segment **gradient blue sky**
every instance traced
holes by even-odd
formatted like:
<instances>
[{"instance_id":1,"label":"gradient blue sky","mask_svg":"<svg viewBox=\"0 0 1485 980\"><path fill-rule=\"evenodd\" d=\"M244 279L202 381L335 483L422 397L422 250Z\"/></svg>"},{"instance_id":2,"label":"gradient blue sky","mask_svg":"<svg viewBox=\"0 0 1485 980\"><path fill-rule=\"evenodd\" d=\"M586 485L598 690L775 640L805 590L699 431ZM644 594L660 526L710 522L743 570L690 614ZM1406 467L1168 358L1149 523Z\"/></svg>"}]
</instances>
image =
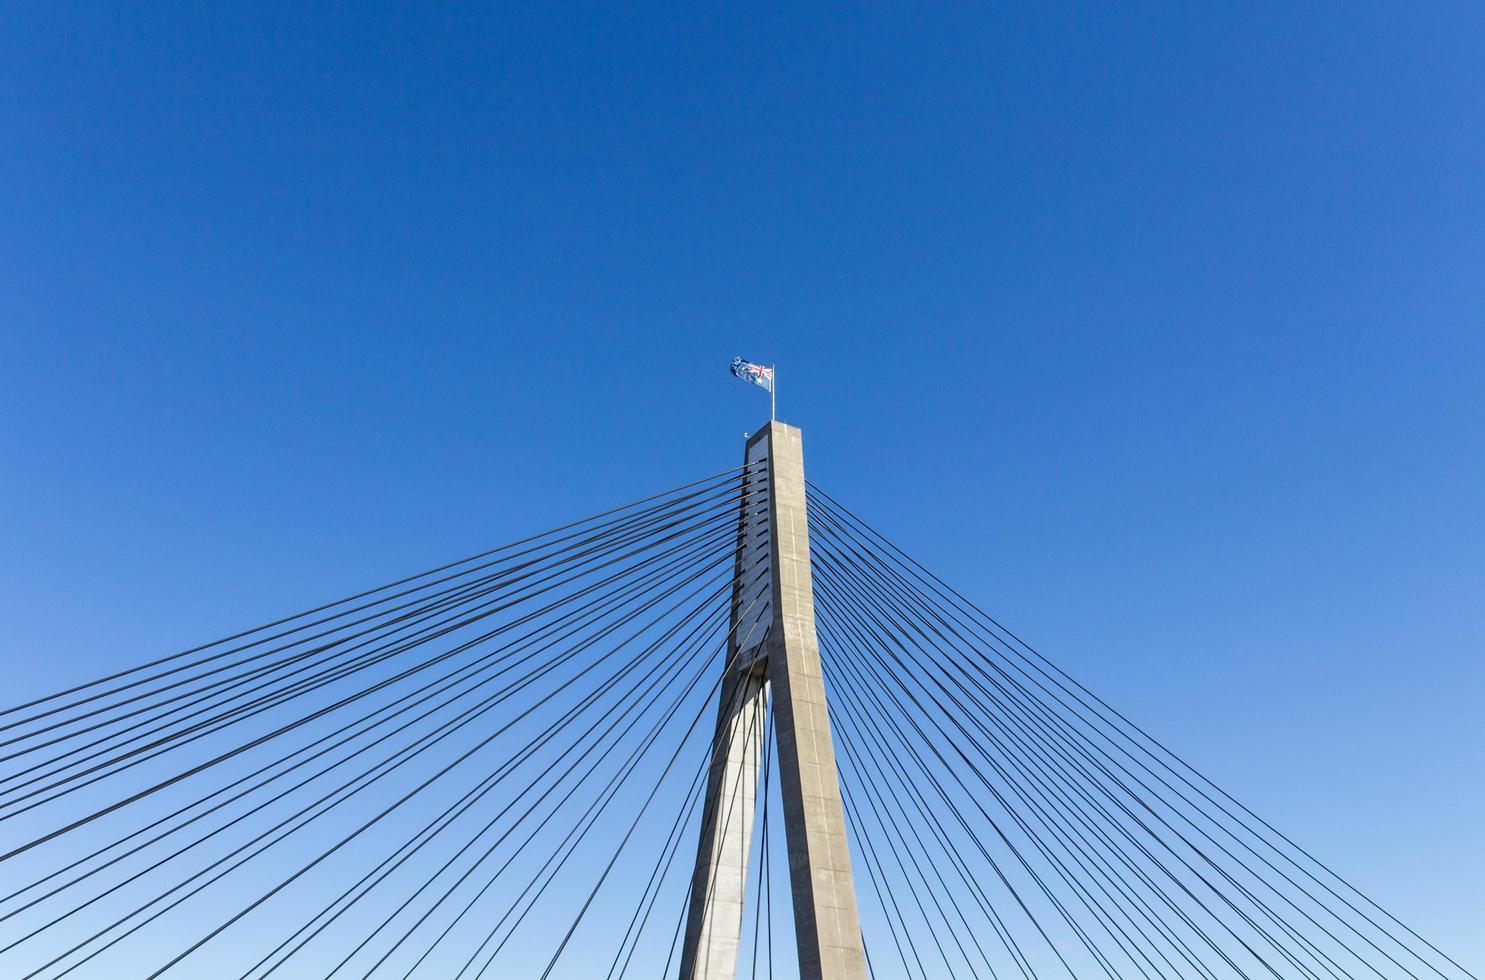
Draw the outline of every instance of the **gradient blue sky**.
<instances>
[{"instance_id":1,"label":"gradient blue sky","mask_svg":"<svg viewBox=\"0 0 1485 980\"><path fill-rule=\"evenodd\" d=\"M810 476L1470 967L1485 967L1485 765L1485 451L1485 12L1475 4L1127 5L1115 12L1060 5L442 5L200 4L10 3L0 10L0 613L8 703L161 654L733 464L767 397L724 376L733 354L779 363L781 417L806 428Z\"/></svg>"}]
</instances>

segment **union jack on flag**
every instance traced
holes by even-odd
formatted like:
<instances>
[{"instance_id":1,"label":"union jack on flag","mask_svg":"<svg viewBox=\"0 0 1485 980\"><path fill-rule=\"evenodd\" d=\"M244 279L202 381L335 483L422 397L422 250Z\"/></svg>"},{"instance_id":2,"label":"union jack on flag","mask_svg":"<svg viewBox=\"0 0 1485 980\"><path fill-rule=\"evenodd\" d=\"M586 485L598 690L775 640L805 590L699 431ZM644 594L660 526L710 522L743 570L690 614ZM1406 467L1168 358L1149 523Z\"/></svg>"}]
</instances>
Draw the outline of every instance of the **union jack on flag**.
<instances>
[{"instance_id":1,"label":"union jack on flag","mask_svg":"<svg viewBox=\"0 0 1485 980\"><path fill-rule=\"evenodd\" d=\"M731 373L736 377L772 391L774 380L774 368L749 362L739 356L733 359L730 366Z\"/></svg>"}]
</instances>

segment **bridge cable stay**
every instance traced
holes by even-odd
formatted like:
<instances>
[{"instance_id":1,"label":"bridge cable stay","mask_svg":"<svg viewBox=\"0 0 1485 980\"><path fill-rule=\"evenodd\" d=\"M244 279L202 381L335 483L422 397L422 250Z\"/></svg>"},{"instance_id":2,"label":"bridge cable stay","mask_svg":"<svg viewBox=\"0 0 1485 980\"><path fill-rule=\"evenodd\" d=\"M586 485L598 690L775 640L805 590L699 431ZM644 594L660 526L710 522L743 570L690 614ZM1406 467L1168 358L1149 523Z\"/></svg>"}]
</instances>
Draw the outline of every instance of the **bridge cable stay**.
<instances>
[{"instance_id":1,"label":"bridge cable stay","mask_svg":"<svg viewBox=\"0 0 1485 980\"><path fill-rule=\"evenodd\" d=\"M562 840L559 846L522 890L517 899L491 930L486 939L471 955L464 968L468 969L483 951L486 945L498 935L509 916L530 894L531 898L499 944L495 946L477 976L487 971L515 930L582 842L612 798L614 792L633 769L633 765L636 755L632 755L621 771L620 777L610 781L598 798L588 808L577 823ZM703 674L692 674L683 695L696 688ZM703 712L698 711L686 733L693 731ZM646 749L654 743L653 738L645 738L641 744ZM674 706L667 713L667 717L674 715Z\"/></svg>"},{"instance_id":2,"label":"bridge cable stay","mask_svg":"<svg viewBox=\"0 0 1485 980\"><path fill-rule=\"evenodd\" d=\"M1011 847L1018 861L1022 863L1023 867L1027 867L1028 871L1032 874L1033 879L1039 888L1045 892L1046 886L1042 878L1038 876L1026 865L1024 856L1018 852L1014 852L1014 844L1010 844ZM1058 912L1065 917L1067 914L1065 905L1057 901L1055 895L1047 894L1048 899L1053 902L1054 905ZM1108 971L1107 959L1099 956L1099 953L1096 947L1088 950L1089 952L1094 955L1106 972ZM1073 928L1081 942L1086 946L1089 944L1089 940L1087 932ZM1055 869L1061 874L1064 881L1068 881L1067 875L1064 867L1059 866ZM1004 839L1004 832L997 827L994 828L1000 836ZM992 817L987 814L984 814L993 825L994 821ZM1024 909L1026 903L1018 898L1018 904L1021 904ZM1071 926L1076 927L1076 922L1069 922L1068 925ZM976 775L982 777L983 773L976 772ZM1029 909L1027 910L1030 917L1034 920L1036 918L1030 915ZM1004 873L1002 870L998 872L1002 877ZM920 727L918 730L919 734L923 733ZM917 760L921 763L921 756L919 756ZM1097 913L1097 909L1092 909L1096 915ZM898 734L901 734L901 730L898 728ZM965 785L961 779L961 786ZM1038 931L1045 932L1038 927ZM1016 816L1013 812L1012 814L1013 818ZM942 761L942 756L940 756L940 761ZM1100 919L1101 923L1105 921ZM1082 894L1086 895L1086 891ZM981 844L977 846L984 846ZM1022 826L1024 830L1024 824ZM1037 843L1034 840L1033 843ZM1053 859L1055 862L1055 857Z\"/></svg>"},{"instance_id":3,"label":"bridge cable stay","mask_svg":"<svg viewBox=\"0 0 1485 980\"><path fill-rule=\"evenodd\" d=\"M883 778L883 772L862 773L851 761L867 728L878 733L876 760L886 759L885 782L939 792L936 803L958 820L961 842L979 841L984 830L1004 848L1039 904L1016 900L1035 933L1048 913L1076 937L1084 957L1061 967L1071 976L1093 969L1110 976L1452 977L1473 976L1385 913L1367 899L1346 901L1337 876L1238 807L1217 805L1227 796L1141 733L1134 734L1108 709L1035 654L812 484L809 500L821 640L846 756L842 784ZM977 891L936 880L919 882L971 899ZM919 934L931 933L932 920L918 915Z\"/></svg>"},{"instance_id":4,"label":"bridge cable stay","mask_svg":"<svg viewBox=\"0 0 1485 980\"><path fill-rule=\"evenodd\" d=\"M1015 818L1017 817L1016 812L1011 811L1011 817ZM1108 922L1103 921L1103 925L1105 925L1105 928L1108 927ZM1073 885L1077 885L1077 881L1074 879L1070 882L1075 884ZM1096 913L1098 909L1093 909L1093 912ZM993 758L988 761L993 763ZM994 787L989 787L992 788Z\"/></svg>"},{"instance_id":5,"label":"bridge cable stay","mask_svg":"<svg viewBox=\"0 0 1485 980\"><path fill-rule=\"evenodd\" d=\"M994 906L986 900L982 889L976 888L962 860L957 859L957 855L941 822L928 808L928 804L901 765L894 765L892 771L897 784L905 786L910 796L914 798L917 812L925 817L949 864L954 867L983 912L987 914L997 935L1007 947L1023 976L1034 975L1020 949L1009 944L1004 922L994 914ZM888 737L870 713L862 710L859 697L850 689L841 684L844 695L841 714L846 716L843 739L848 744L856 737L851 734L853 728L865 731L867 736L889 762L895 762L893 755L885 749ZM881 710L882 699L873 694L877 707L873 710ZM912 756L915 761L921 761L921 756L914 752ZM1111 883L1118 887L1118 878L1112 878Z\"/></svg>"},{"instance_id":6,"label":"bridge cable stay","mask_svg":"<svg viewBox=\"0 0 1485 980\"><path fill-rule=\"evenodd\" d=\"M1012 899L1025 911L1032 924L1048 943L1049 948L1059 961L1066 965L1059 948L1046 934L1039 921L1031 912L1024 899L1007 877L1001 862L997 862L985 848L983 840L977 836L972 836L975 845L985 857L991 869L1005 886ZM991 816L981 807L981 814L985 817L990 829L1006 844L1010 847L1012 854L1027 870L1033 881L1044 893L1057 911L1066 918L1066 912L1056 895L1048 891L1042 879L1030 865L1026 864L1025 859ZM825 583L826 579L821 576L821 610L822 636L826 637L827 645L834 637L831 631L836 624L825 598L829 593ZM941 764L946 761L933 740L929 740L928 745ZM1084 933L1078 929L1075 921L1067 920L1072 929L1086 946L1087 939ZM914 755L914 761L926 770L928 768L920 755ZM905 930L909 929L899 910L898 918ZM935 788L942 793L942 784L935 781ZM959 777L960 788L967 788L962 778ZM917 728L918 735L923 736L922 728ZM958 777L956 772L950 770L951 774ZM1090 950L1097 958L1097 951ZM897 733L901 736L900 728ZM911 744L908 751L912 751Z\"/></svg>"},{"instance_id":7,"label":"bridge cable stay","mask_svg":"<svg viewBox=\"0 0 1485 980\"><path fill-rule=\"evenodd\" d=\"M357 728L360 721L367 721L367 719L376 719L369 722L370 728L364 728L324 749L319 750L311 755L306 755L304 759L290 767L275 773L262 783L256 785L251 788L256 789L267 783L284 775L306 764L314 759L324 755L332 749L338 747L357 735L386 722L404 713L413 707L429 700L438 694L447 690L464 675L469 675L471 670L478 670L489 664L490 658L486 658L484 663L477 661L465 668L445 675L437 681L426 684L415 693L421 695L416 701L411 701L400 707L392 706L385 706L355 722L344 726L340 729L285 756L228 785L225 789L233 788L278 765L287 761L297 755L305 755L305 749L314 747L348 730ZM600 600L593 600L578 608L576 613L586 613L595 606L603 605ZM211 796L218 795L223 791L219 790L202 800L183 808L182 811L198 806L202 802L210 800ZM34 887L45 882L49 878L42 878L27 887ZM450 677L454 677L455 681L439 686L439 681L445 680ZM18 892L6 897L7 900L15 897ZM571 620L575 613L569 613L567 618ZM240 798L243 794L230 798L234 800ZM165 820L155 822L150 829ZM610 604L614 601L611 596L607 600ZM434 689L432 693L426 693L430 688ZM74 867L86 857L68 868ZM388 707L396 708L389 711ZM628 589L632 590L633 586L629 586ZM380 720L375 717L381 715ZM364 747L359 751L365 751Z\"/></svg>"},{"instance_id":8,"label":"bridge cable stay","mask_svg":"<svg viewBox=\"0 0 1485 980\"><path fill-rule=\"evenodd\" d=\"M220 679L126 712L109 714L110 710L120 708L166 690L183 686L226 668L220 667L199 675L162 685L156 690L135 693L111 705L93 707L77 717L47 723L5 740L0 747L8 747L30 739L31 745L11 751L0 759L4 763L69 739L98 730L145 712L156 712L151 720L169 716L176 721L209 713L209 708L187 713L182 709L212 698L220 699L211 708L243 696L230 693L265 675L289 667L318 655L321 664L341 659L334 670L323 670L312 678L289 685L279 684L284 676L302 674L308 669L302 666L248 691L280 685L269 694L250 703L250 709L307 692L338 678L346 671L377 663L388 655L386 650L401 651L383 644L345 663L346 655L425 623L446 610L482 607L486 616L509 606L488 598L509 596L516 582L550 581L551 575L543 577L541 573L595 559L599 555L614 552L617 547L638 541L665 528L664 519L676 517L674 513L657 516L646 515L617 524L618 535L613 527L601 530L609 536L595 544L596 535L552 550L540 559L529 558L513 568L508 567L443 590L410 611L403 611L408 604L395 605L390 611L400 613L376 624L290 654L246 672ZM169 727L164 725L124 740L118 736L147 724L143 722L113 732L81 747L74 745L59 756L6 773L0 785L9 784L5 793L9 804L38 795L77 778L77 774L29 793L17 794L16 790L46 778L38 775L17 784L18 779L52 763L63 763L56 772L81 765L105 753L100 751L89 754L86 750L113 739L115 744L134 744ZM714 494L700 502L686 505L693 510L702 510L702 504L711 504L705 510L723 530L736 514ZM129 752L126 758L184 737L179 729ZM216 722L245 713L241 706L233 711L213 716L184 730L189 735ZM108 716L38 742L37 736L47 734L78 720L93 719L102 714ZM108 768L116 759L90 767L86 773ZM431 628L426 627L412 641L423 642ZM213 693L181 703L204 690ZM321 631L307 639L320 640L328 631ZM348 624L361 625L368 617L363 617ZM277 651L271 650L255 655L255 659ZM62 708L52 708L44 714L54 714ZM229 697L221 699L225 686ZM437 625L447 626L447 617ZM92 695L88 700L94 700L103 695ZM528 584L527 595L535 591ZM469 624L465 620L453 628Z\"/></svg>"},{"instance_id":9,"label":"bridge cable stay","mask_svg":"<svg viewBox=\"0 0 1485 980\"><path fill-rule=\"evenodd\" d=\"M573 743L564 754L564 757L580 747L584 750L578 754L576 758L563 772L556 783L551 784L528 808L522 816L528 816L549 796L557 789L563 779L576 770L578 766L601 742L591 742L590 737L600 724L623 705L624 709L615 720L608 725L600 736L600 740L608 736L633 709L640 702L618 702L610 708L575 739ZM384 919L380 925L346 956L346 961L361 949L380 929L385 927L416 898L437 879L442 872L446 871L473 845L480 835L492 829L498 820L512 808L512 804L508 804L503 809L497 812L477 836L469 841L452 856L428 879ZM383 960L397 949L411 934L421 924L452 894L453 890L475 870L479 862L475 863L439 897L427 911L401 936L383 956ZM374 884L379 882L417 852L432 837L428 837L409 849L404 848L404 853L396 856L396 860L385 872L380 865L340 897L345 899L353 889L360 888L374 872L381 872ZM574 786L567 790L563 800L570 798L580 784L597 771L599 766L619 743L615 741L608 742L606 747L587 768ZM651 705L665 689L662 681L671 676L667 672L660 674L646 685L646 691L654 691L644 705ZM301 942L295 949L299 948L353 904L357 900L353 897L350 901ZM488 785L480 787L477 792L470 794L470 799L466 802L461 800L459 811L461 813L477 802L487 789ZM632 731L642 712L627 720L620 734L620 738ZM483 857L488 857L504 840L510 836L511 830L508 830L492 843ZM702 623L691 631L691 636L696 636L707 623ZM545 776L555 769L555 762L549 765L541 775ZM694 661L694 651L687 656L686 664ZM286 940L280 947L272 952L270 956L276 954L290 940ZM450 811L445 811L441 818L446 819ZM537 784L533 782L527 789L534 789ZM361 891L361 896L369 891L369 887ZM284 957L277 965L281 965L288 957ZM518 800L525 793L517 795ZM390 858L382 864L389 864ZM297 934L289 939L299 938ZM432 830L435 835L438 830Z\"/></svg>"},{"instance_id":10,"label":"bridge cable stay","mask_svg":"<svg viewBox=\"0 0 1485 980\"><path fill-rule=\"evenodd\" d=\"M728 469L685 485L645 497L516 541L420 572L218 640L151 661L19 704L0 709L0 718L21 713L161 666L209 650L217 651L191 663L169 668L165 673L187 669L319 624L332 618L349 614L363 607L337 612L323 620L308 621L311 616L374 596L382 596L371 603L388 601L387 591L445 573L530 545L548 542L561 535L649 505L661 509L682 493L726 482L749 466ZM286 631L233 647L228 645L291 623L299 623ZM115 690L149 682L163 675L157 674L119 685ZM31 717L45 716L65 709L68 705L54 707ZM94 694L71 702L71 706L87 702L103 694ZM24 720L5 723L0 731L13 727Z\"/></svg>"},{"instance_id":11,"label":"bridge cable stay","mask_svg":"<svg viewBox=\"0 0 1485 980\"><path fill-rule=\"evenodd\" d=\"M792 739L828 737L840 810L809 833L845 820L840 844L863 879L856 967L873 980L1092 980L1479 980L968 600L814 484L774 482L753 439L747 464L261 626L0 710L0 975L31 980L95 976L559 978L775 976L774 891L799 902L801 800ZM782 693L808 668L809 647L774 642L782 621L817 629L827 728L798 717L811 707ZM776 514L791 493L809 513L788 532L808 541L808 575L779 580ZM730 916L721 945L697 944L697 911ZM786 620L773 608L800 588L813 598L808 618ZM778 943L801 942L797 906ZM777 669L765 661L783 656L807 658Z\"/></svg>"},{"instance_id":12,"label":"bridge cable stay","mask_svg":"<svg viewBox=\"0 0 1485 980\"><path fill-rule=\"evenodd\" d=\"M1055 825L1052 825L1048 828L1055 834L1057 829ZM1024 801L1026 798L1025 794L1019 794ZM1003 769L1000 770L1002 776L1006 775L1005 774ZM992 734L990 737L993 742L994 736ZM1019 789L1019 786L1013 786L1013 788ZM1035 801L1032 801L1032 805L1035 806ZM1127 939L1128 934L1123 932ZM1073 881L1072 884L1076 885L1076 881ZM994 761L993 759L989 760L993 763ZM1094 909L1095 913L1097 912L1097 909ZM1105 926L1107 925L1105 922Z\"/></svg>"},{"instance_id":13,"label":"bridge cable stay","mask_svg":"<svg viewBox=\"0 0 1485 980\"><path fill-rule=\"evenodd\" d=\"M1097 906L1089 905L1089 892L1084 888L1079 888L1078 879L1069 877L1066 865L1058 861L1056 855L1049 853L1037 836L1029 834L1031 842L1044 857L1049 858L1051 865L1063 882L1072 886L1083 906L1094 914L1105 931L1109 931L1109 921L1104 917L1099 915L1100 910ZM1119 933L1109 932L1110 937L1118 944L1121 935L1128 940L1128 933L1119 928L1116 922L1113 929L1119 929ZM1024 832L1027 826L1015 810L1010 810L1009 815ZM1107 970L1107 960L1099 956L1097 947L1088 949ZM1060 914L1066 916L1066 906L1061 903L1055 903L1055 896L1048 895L1049 899L1053 900ZM1087 947L1088 937L1086 932L1074 929ZM1045 884L1040 878L1033 875L1039 887L1045 891ZM976 777L983 780L983 772L975 770ZM1017 861L1024 864L1024 858L1017 852ZM997 801L1004 805L1004 799L997 795ZM1076 922L1069 922L1069 926L1076 926ZM992 791L996 788L992 785L987 784ZM994 764L994 758L987 760Z\"/></svg>"},{"instance_id":14,"label":"bridge cable stay","mask_svg":"<svg viewBox=\"0 0 1485 980\"><path fill-rule=\"evenodd\" d=\"M886 548L910 576L927 585L930 592L966 613L970 621L991 634L990 642L1001 644L1009 657L1032 669L1032 682L1053 698L1067 699L1097 718L1121 753L1128 754L1124 741L1137 744L1146 757L1130 755L1143 770L1151 762L1200 797L1206 804L1263 843L1269 851L1368 924L1389 934L1396 928L1444 962L1468 974L1463 967L1187 763L1150 735L937 577L841 508L848 519ZM1183 791L1164 782L1164 775L1149 773L1177 794ZM815 487L815 493L828 501L829 497ZM1387 922L1378 922L1373 913ZM1044 687L1049 682L1056 691Z\"/></svg>"},{"instance_id":15,"label":"bridge cable stay","mask_svg":"<svg viewBox=\"0 0 1485 980\"><path fill-rule=\"evenodd\" d=\"M670 494L667 506L622 512L602 527L533 555L525 552L495 569L427 590L348 642L345 629L323 653L343 654L333 673L306 685L297 674L234 702L219 697L200 745L194 729L173 740L153 739L151 759L79 775L90 782L70 799L53 796L1 816L11 892L0 903L0 962L19 963L18 953L40 950L16 976L60 976L96 966L151 928L200 904L208 889L224 883L263 867L299 839L335 841L288 875L158 967L153 976L170 971L362 837L397 824L407 837L387 854L354 868L361 877L274 947L266 947L243 976L264 976L311 956L351 909L401 870L400 901L337 962L313 961L333 974L385 973L420 925L448 905L450 887L426 910L409 907L459 870L465 883L479 863L455 866L500 831L479 861L505 856L508 869L541 845L495 850L524 828L551 829L577 812L614 757L629 757L567 836L566 862L595 830L595 816L646 770L640 765L679 735L680 718L694 719L676 746L705 759L695 721L713 706L704 689L720 674L713 658L725 647L740 514L766 500L766 482L745 489L734 472L708 494ZM73 727L114 734L122 744L136 733L98 724L144 705L159 707L150 718L176 723L200 705L178 695L222 680L224 671L203 677L198 664L154 680L101 698L108 685L93 685L85 706L50 698L47 708L74 708ZM493 770L417 829L393 815L403 802L431 792L482 748ZM485 717L501 724L378 811L361 802L396 775L428 773L427 763ZM337 840L316 830L355 800L358 817L377 814ZM518 925L566 865L547 862L539 888L524 890ZM462 826L467 834L434 874L421 858ZM202 783L241 757L257 767L226 782ZM389 925L401 925L423 912L386 951L370 949ZM519 731L531 737L500 757L486 747ZM502 782L513 791L491 815L489 789ZM54 736L64 709L31 720ZM336 696L329 706L305 696L323 686ZM263 717L283 725L245 724L266 701ZM472 812L488 819L478 833L462 817ZM173 809L149 808L150 796L168 797ZM413 869L428 876L418 888L404 881ZM78 923L112 905L113 917ZM219 684L209 690L230 696L240 691ZM271 758L264 753L277 743L289 750ZM186 785L207 791L186 799ZM680 709L699 692L695 711ZM79 801L96 808L76 817ZM178 772L163 763L185 759ZM357 916L357 928L378 921Z\"/></svg>"},{"instance_id":16,"label":"bridge cable stay","mask_svg":"<svg viewBox=\"0 0 1485 980\"><path fill-rule=\"evenodd\" d=\"M426 713L425 712L425 714L426 714Z\"/></svg>"}]
</instances>

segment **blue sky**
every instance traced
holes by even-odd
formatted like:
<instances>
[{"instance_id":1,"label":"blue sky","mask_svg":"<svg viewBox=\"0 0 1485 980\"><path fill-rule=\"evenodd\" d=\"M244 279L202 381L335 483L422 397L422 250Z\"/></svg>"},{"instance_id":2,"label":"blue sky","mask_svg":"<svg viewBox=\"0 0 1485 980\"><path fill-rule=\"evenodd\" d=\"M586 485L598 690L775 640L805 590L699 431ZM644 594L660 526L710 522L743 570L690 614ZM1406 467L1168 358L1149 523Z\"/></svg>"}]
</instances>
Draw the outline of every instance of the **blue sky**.
<instances>
[{"instance_id":1,"label":"blue sky","mask_svg":"<svg viewBox=\"0 0 1485 980\"><path fill-rule=\"evenodd\" d=\"M1485 691L1485 383L1485 16L1476 5L1142 6L828 5L209 5L161 4L10 4L0 16L0 541L0 628L12 702L198 642L734 464L767 399L724 375L734 353L780 365L780 416L805 428L811 477L1469 966L1482 966Z\"/></svg>"}]
</instances>

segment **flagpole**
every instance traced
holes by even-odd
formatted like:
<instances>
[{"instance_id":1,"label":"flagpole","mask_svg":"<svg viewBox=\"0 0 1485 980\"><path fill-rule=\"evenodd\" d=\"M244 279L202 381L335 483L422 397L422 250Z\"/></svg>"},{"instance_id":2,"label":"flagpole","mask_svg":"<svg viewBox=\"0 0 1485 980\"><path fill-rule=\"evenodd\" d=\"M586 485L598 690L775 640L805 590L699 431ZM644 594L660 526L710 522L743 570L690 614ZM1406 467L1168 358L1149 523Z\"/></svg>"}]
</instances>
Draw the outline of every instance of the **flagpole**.
<instances>
[{"instance_id":1,"label":"flagpole","mask_svg":"<svg viewBox=\"0 0 1485 980\"><path fill-rule=\"evenodd\" d=\"M771 421L776 421L776 402L777 370L776 365L771 367L770 391L771 399Z\"/></svg>"}]
</instances>

